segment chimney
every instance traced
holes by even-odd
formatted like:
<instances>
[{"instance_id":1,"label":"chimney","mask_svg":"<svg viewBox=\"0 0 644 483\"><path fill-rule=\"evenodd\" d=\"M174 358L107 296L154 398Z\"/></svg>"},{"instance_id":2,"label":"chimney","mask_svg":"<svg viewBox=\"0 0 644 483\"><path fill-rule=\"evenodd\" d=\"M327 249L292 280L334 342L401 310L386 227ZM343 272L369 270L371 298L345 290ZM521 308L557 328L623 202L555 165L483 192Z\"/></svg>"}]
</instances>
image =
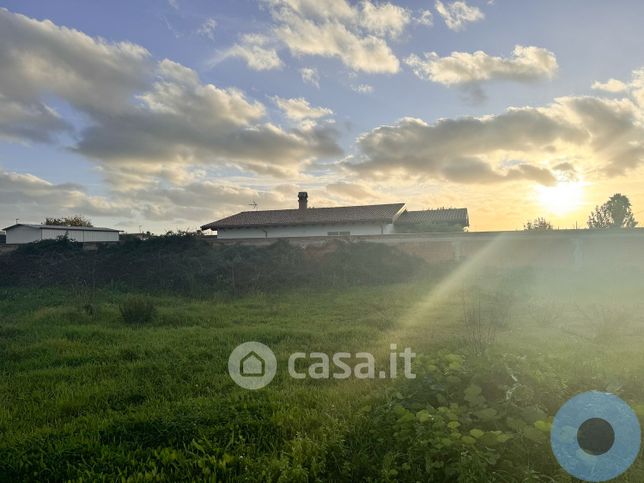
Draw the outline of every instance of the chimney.
<instances>
[{"instance_id":1,"label":"chimney","mask_svg":"<svg viewBox=\"0 0 644 483\"><path fill-rule=\"evenodd\" d=\"M306 192L299 192L298 194L299 210L303 210L307 209L308 197L308 193Z\"/></svg>"}]
</instances>

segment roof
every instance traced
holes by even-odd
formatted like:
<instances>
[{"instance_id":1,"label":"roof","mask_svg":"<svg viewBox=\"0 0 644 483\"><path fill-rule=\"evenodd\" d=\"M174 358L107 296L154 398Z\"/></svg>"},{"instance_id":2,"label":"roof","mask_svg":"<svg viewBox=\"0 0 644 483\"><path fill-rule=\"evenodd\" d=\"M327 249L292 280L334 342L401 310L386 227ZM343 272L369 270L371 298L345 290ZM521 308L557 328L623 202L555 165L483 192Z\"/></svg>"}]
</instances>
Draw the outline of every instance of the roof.
<instances>
[{"instance_id":1,"label":"roof","mask_svg":"<svg viewBox=\"0 0 644 483\"><path fill-rule=\"evenodd\" d=\"M99 231L118 232L121 230L111 229L113 228L95 227L76 226L54 225L32 224L24 224L20 223L4 228L5 231L15 228L20 227L26 227L36 229L43 229L60 230L67 231L71 230L78 231Z\"/></svg>"},{"instance_id":2,"label":"roof","mask_svg":"<svg viewBox=\"0 0 644 483\"><path fill-rule=\"evenodd\" d=\"M467 208L444 208L418 211L404 211L397 220L395 224L456 224L464 226L469 226L469 220Z\"/></svg>"},{"instance_id":3,"label":"roof","mask_svg":"<svg viewBox=\"0 0 644 483\"><path fill-rule=\"evenodd\" d=\"M245 228L275 226L344 223L363 223L368 222L393 223L404 208L404 203L355 206L318 208L252 211L245 211L202 226L202 230L210 229L215 230L225 228Z\"/></svg>"}]
</instances>

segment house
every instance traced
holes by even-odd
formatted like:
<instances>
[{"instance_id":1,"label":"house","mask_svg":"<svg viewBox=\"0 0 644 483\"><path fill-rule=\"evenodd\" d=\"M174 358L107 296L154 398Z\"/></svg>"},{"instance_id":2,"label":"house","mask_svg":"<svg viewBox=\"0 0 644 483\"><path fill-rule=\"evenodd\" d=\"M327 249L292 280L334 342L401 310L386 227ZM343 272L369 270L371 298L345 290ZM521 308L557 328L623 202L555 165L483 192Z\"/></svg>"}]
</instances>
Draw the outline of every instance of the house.
<instances>
[{"instance_id":1,"label":"house","mask_svg":"<svg viewBox=\"0 0 644 483\"><path fill-rule=\"evenodd\" d=\"M413 231L434 231L441 228L452 229L456 227L461 230L469 225L467 209L447 209L416 211L408 211L404 203L318 208L308 208L308 194L301 191L298 195L299 208L295 209L252 211L245 211L202 226L202 230L216 230L218 238L225 239L306 237L331 236L382 235Z\"/></svg>"},{"instance_id":2,"label":"house","mask_svg":"<svg viewBox=\"0 0 644 483\"><path fill-rule=\"evenodd\" d=\"M119 242L119 230L97 227L85 227L52 225L30 224L16 224L3 229L6 233L6 244L24 244L49 239L55 239L63 236L67 236L71 240L78 242Z\"/></svg>"}]
</instances>

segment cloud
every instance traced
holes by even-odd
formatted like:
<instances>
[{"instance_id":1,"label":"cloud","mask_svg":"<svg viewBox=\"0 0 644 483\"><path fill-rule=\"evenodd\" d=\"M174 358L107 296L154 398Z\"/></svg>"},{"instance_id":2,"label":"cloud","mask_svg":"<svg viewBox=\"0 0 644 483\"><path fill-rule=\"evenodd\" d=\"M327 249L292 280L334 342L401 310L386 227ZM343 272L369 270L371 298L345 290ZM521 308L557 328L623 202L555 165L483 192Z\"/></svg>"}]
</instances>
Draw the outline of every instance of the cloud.
<instances>
[{"instance_id":1,"label":"cloud","mask_svg":"<svg viewBox=\"0 0 644 483\"><path fill-rule=\"evenodd\" d=\"M278 208L285 203L284 196L277 192L270 190L261 191L254 188L210 180L196 180L183 185L167 187L159 187L130 193L127 198L127 202L135 206L138 214L141 218L154 222L171 223L177 225L183 223L193 223L197 225L243 210L250 210L249 203L254 200L262 209Z\"/></svg>"},{"instance_id":2,"label":"cloud","mask_svg":"<svg viewBox=\"0 0 644 483\"><path fill-rule=\"evenodd\" d=\"M86 116L85 128L74 134L75 143L70 149L96 161L107 179L125 189L150 182L159 177L180 179L188 166L195 165L232 166L248 171L278 175L293 174L316 157L337 156L342 152L337 143L338 134L333 126L311 126L285 130L269 122L264 105L234 88L225 89L202 82L195 71L170 60L154 62L146 50L131 43L110 43L92 38L80 32L0 10L0 57L3 67L0 71L0 136L14 140L50 142L58 133L72 129L44 100L53 96L67 103Z\"/></svg>"},{"instance_id":3,"label":"cloud","mask_svg":"<svg viewBox=\"0 0 644 483\"><path fill-rule=\"evenodd\" d=\"M12 220L17 217L26 222L42 222L46 216L59 216L80 213L89 216L129 216L133 213L124 203L114 202L104 197L89 195L81 186L69 183L59 184L54 184L32 174L18 173L4 170L0 168L0 216L7 220Z\"/></svg>"},{"instance_id":4,"label":"cloud","mask_svg":"<svg viewBox=\"0 0 644 483\"><path fill-rule=\"evenodd\" d=\"M281 68L283 64L277 53L276 49L270 46L270 41L269 37L259 34L246 34L242 36L240 43L234 45L217 56L212 63L216 63L229 58L239 58L245 61L248 67L254 70L260 71L277 69Z\"/></svg>"},{"instance_id":5,"label":"cloud","mask_svg":"<svg viewBox=\"0 0 644 483\"><path fill-rule=\"evenodd\" d=\"M591 89L614 93L618 93L626 91L628 87L628 85L621 81L611 78L606 82L602 83L598 81L594 82Z\"/></svg>"},{"instance_id":6,"label":"cloud","mask_svg":"<svg viewBox=\"0 0 644 483\"><path fill-rule=\"evenodd\" d=\"M298 172L299 165L317 156L334 156L341 152L335 141L337 133L329 126L286 131L264 121L265 108L261 103L249 100L237 89L221 89L211 84L202 84L194 71L165 59L160 65L158 81L146 92L139 96L141 103L119 116L97 116L96 124L85 129L76 150L84 155L107 162L135 164L152 163L156 166L179 164L221 164L234 163L245 169L263 173L281 174Z\"/></svg>"},{"instance_id":7,"label":"cloud","mask_svg":"<svg viewBox=\"0 0 644 483\"><path fill-rule=\"evenodd\" d=\"M421 10L418 15L415 19L415 21L417 24L429 27L433 26L433 16L431 11L429 10Z\"/></svg>"},{"instance_id":8,"label":"cloud","mask_svg":"<svg viewBox=\"0 0 644 483\"><path fill-rule=\"evenodd\" d=\"M275 30L275 34L289 49L295 55L312 55L338 58L348 67L354 70L375 73L396 73L399 69L399 62L384 39L371 35L360 36L351 31L346 25L336 21L329 21L322 23L317 23L311 20L297 16L293 12L285 11L279 15L281 23Z\"/></svg>"},{"instance_id":9,"label":"cloud","mask_svg":"<svg viewBox=\"0 0 644 483\"><path fill-rule=\"evenodd\" d=\"M213 18L207 18L199 27L197 30L197 34L208 38L211 40L214 40L214 33L217 26L217 21Z\"/></svg>"},{"instance_id":10,"label":"cloud","mask_svg":"<svg viewBox=\"0 0 644 483\"><path fill-rule=\"evenodd\" d=\"M595 82L591 85L593 90L598 90L614 94L621 94L630 96L640 108L644 109L644 68L633 70L631 79L628 83L612 78L605 82Z\"/></svg>"},{"instance_id":11,"label":"cloud","mask_svg":"<svg viewBox=\"0 0 644 483\"><path fill-rule=\"evenodd\" d=\"M356 92L363 94L369 94L373 93L374 89L372 85L366 84L358 84L356 85L352 85L351 88Z\"/></svg>"},{"instance_id":12,"label":"cloud","mask_svg":"<svg viewBox=\"0 0 644 483\"><path fill-rule=\"evenodd\" d=\"M644 109L644 68L633 70L631 79L628 83L612 78L605 82L595 82L591 85L593 90L598 90L615 94L622 94L630 96L639 106L640 108Z\"/></svg>"},{"instance_id":13,"label":"cloud","mask_svg":"<svg viewBox=\"0 0 644 483\"><path fill-rule=\"evenodd\" d=\"M441 16L450 30L459 31L464 29L468 23L476 22L481 20L485 17L483 13L478 7L470 6L464 1L455 1L447 4L445 4L439 0L437 0L435 4L436 9L440 16Z\"/></svg>"},{"instance_id":14,"label":"cloud","mask_svg":"<svg viewBox=\"0 0 644 483\"><path fill-rule=\"evenodd\" d=\"M393 73L399 71L399 62L387 42L387 38L397 38L411 21L411 14L409 10L389 3L373 3L367 0L353 6L344 0L336 0L328 2L320 2L316 0L266 0L275 23L270 34L294 55L299 56L307 55L338 58L348 67L353 70L375 73Z\"/></svg>"},{"instance_id":15,"label":"cloud","mask_svg":"<svg viewBox=\"0 0 644 483\"><path fill-rule=\"evenodd\" d=\"M454 119L442 119L432 124L413 118L405 118L390 126L382 126L364 134L357 140L358 154L344 165L362 176L382 178L396 174L412 177L445 180L460 183L493 183L516 180L528 180L543 184L552 184L557 178L556 171L568 166L582 167L589 171L599 170L610 176L621 175L644 164L644 128L641 123L641 109L630 99L615 100L592 97L563 97L544 107L511 108L500 114L481 117L466 117Z\"/></svg>"},{"instance_id":16,"label":"cloud","mask_svg":"<svg viewBox=\"0 0 644 483\"><path fill-rule=\"evenodd\" d=\"M79 214L93 218L126 219L131 221L118 224L135 229L139 223L144 222L144 228L149 229L151 225L165 229L194 228L204 222L228 215L232 212L248 209L248 204L254 199L263 210L291 205L296 198L294 193L282 193L278 190L262 190L233 183L197 178L182 184L170 186L161 185L125 192L111 192L107 197L90 195L82 186L71 183L55 184L32 174L7 171L0 168L0 220L9 225L18 217L23 222L39 223L49 216L62 216Z\"/></svg>"},{"instance_id":17,"label":"cloud","mask_svg":"<svg viewBox=\"0 0 644 483\"><path fill-rule=\"evenodd\" d=\"M326 186L326 190L332 195L338 196L344 199L363 201L367 199L377 199L379 196L368 188L360 184L345 182L338 182L334 183L331 183Z\"/></svg>"},{"instance_id":18,"label":"cloud","mask_svg":"<svg viewBox=\"0 0 644 483\"><path fill-rule=\"evenodd\" d=\"M300 68L300 74L303 82L313 85L319 88L319 74L316 68Z\"/></svg>"},{"instance_id":19,"label":"cloud","mask_svg":"<svg viewBox=\"0 0 644 483\"><path fill-rule=\"evenodd\" d=\"M644 109L644 68L634 71L631 83L629 86L630 90L632 96L638 104L640 108Z\"/></svg>"},{"instance_id":20,"label":"cloud","mask_svg":"<svg viewBox=\"0 0 644 483\"><path fill-rule=\"evenodd\" d=\"M366 32L383 37L398 37L410 22L412 18L410 10L388 2L373 2L369 0L363 0L354 6L345 0L328 0L322 2L318 0L264 0L272 9L276 20L283 21L283 17L287 12L303 19L307 19L317 23L337 22L349 27L359 35Z\"/></svg>"},{"instance_id":21,"label":"cloud","mask_svg":"<svg viewBox=\"0 0 644 483\"><path fill-rule=\"evenodd\" d=\"M343 20L348 20L354 18L356 14L356 10L346 0L332 0L321 2L317 0L264 0L268 5L274 8L283 8L291 11L302 17L307 17L318 20L326 20L330 19Z\"/></svg>"},{"instance_id":22,"label":"cloud","mask_svg":"<svg viewBox=\"0 0 644 483\"><path fill-rule=\"evenodd\" d=\"M511 56L507 58L492 56L482 51L477 51L473 53L461 52L454 52L446 57L441 57L435 52L426 53L423 58L413 54L405 59L405 63L410 66L415 74L421 78L449 86L458 85L475 84L492 80L509 80L519 82L529 82L554 76L558 69L558 65L555 54L544 48L516 45Z\"/></svg>"},{"instance_id":23,"label":"cloud","mask_svg":"<svg viewBox=\"0 0 644 483\"><path fill-rule=\"evenodd\" d=\"M40 102L28 102L10 101L0 94L0 139L11 141L20 142L24 140L44 143L53 141L56 134L72 130L71 125L61 118L55 110Z\"/></svg>"},{"instance_id":24,"label":"cloud","mask_svg":"<svg viewBox=\"0 0 644 483\"><path fill-rule=\"evenodd\" d=\"M111 43L98 39L94 39L78 31L57 26L49 21L38 21L0 8L0 103L3 107L0 117L0 134L7 138L21 137L33 141L47 141L68 127L44 99L51 95L62 98L73 106L88 113L99 112L117 112L127 107L131 96L148 84L153 64L147 51L141 47L127 42Z\"/></svg>"},{"instance_id":25,"label":"cloud","mask_svg":"<svg viewBox=\"0 0 644 483\"><path fill-rule=\"evenodd\" d=\"M319 107L312 107L306 99L302 98L285 99L275 96L273 99L275 103L284 113L289 119L300 121L308 119L317 119L329 116L334 113L331 109Z\"/></svg>"},{"instance_id":26,"label":"cloud","mask_svg":"<svg viewBox=\"0 0 644 483\"><path fill-rule=\"evenodd\" d=\"M411 20L411 15L410 11L404 8L390 3L374 4L368 1L364 1L361 5L361 9L359 15L359 25L369 32L373 33L380 36L388 36L395 38L401 35Z\"/></svg>"}]
</instances>

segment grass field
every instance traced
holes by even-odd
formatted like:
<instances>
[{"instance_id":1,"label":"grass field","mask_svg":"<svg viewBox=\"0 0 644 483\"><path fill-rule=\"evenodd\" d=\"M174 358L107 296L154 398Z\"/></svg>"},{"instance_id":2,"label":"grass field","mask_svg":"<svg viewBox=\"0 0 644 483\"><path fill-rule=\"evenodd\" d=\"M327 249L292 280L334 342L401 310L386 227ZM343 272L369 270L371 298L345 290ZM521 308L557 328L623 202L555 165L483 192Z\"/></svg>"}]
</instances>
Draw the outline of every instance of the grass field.
<instances>
[{"instance_id":1,"label":"grass field","mask_svg":"<svg viewBox=\"0 0 644 483\"><path fill-rule=\"evenodd\" d=\"M595 390L615 392L644 417L644 319L641 274L620 275L619 283L611 273L576 274L510 271L433 277L411 283L340 289L297 290L199 298L149 295L158 313L146 324L126 324L118 311L129 294L108 290L87 294L61 290L0 289L0 481L170 481L174 480L265 481L571 481L551 453L548 434L553 415L566 400L579 392ZM285 369L290 352L372 352L381 366L386 365L391 342L414 350L416 379L335 380L291 379ZM265 389L250 391L237 387L227 374L227 357L237 344L254 339L270 346L277 355L279 372ZM644 463L639 459L619 481L644 481Z\"/></svg>"}]
</instances>

